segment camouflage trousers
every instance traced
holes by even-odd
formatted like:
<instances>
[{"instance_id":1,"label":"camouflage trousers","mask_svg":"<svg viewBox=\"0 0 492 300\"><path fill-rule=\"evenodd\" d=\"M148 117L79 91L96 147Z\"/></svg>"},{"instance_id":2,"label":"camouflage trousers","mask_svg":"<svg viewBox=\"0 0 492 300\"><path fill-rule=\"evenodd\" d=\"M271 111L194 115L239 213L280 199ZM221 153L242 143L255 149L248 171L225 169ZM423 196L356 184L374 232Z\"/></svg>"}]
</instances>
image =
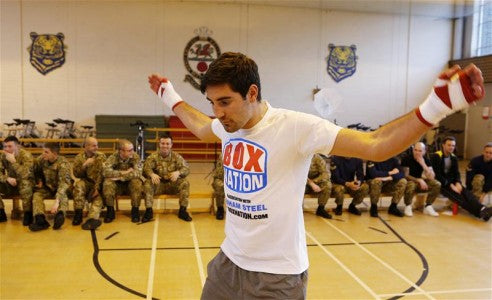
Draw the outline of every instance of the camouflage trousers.
<instances>
[{"instance_id":1,"label":"camouflage trousers","mask_svg":"<svg viewBox=\"0 0 492 300\"><path fill-rule=\"evenodd\" d=\"M215 203L217 207L224 206L224 201L225 197L224 186L223 180L217 178L212 182L213 194L213 198L215 199Z\"/></svg>"},{"instance_id":2,"label":"camouflage trousers","mask_svg":"<svg viewBox=\"0 0 492 300\"><path fill-rule=\"evenodd\" d=\"M101 195L101 190L96 197L92 198L92 196L95 190L95 184L89 181L82 179L75 181L74 186L73 195L74 193L74 209L83 209L86 201L90 203L88 218L98 219L99 218L103 203L102 197Z\"/></svg>"},{"instance_id":3,"label":"camouflage trousers","mask_svg":"<svg viewBox=\"0 0 492 300\"><path fill-rule=\"evenodd\" d=\"M321 191L317 193L314 192L311 187L307 184L306 185L305 189L305 193L308 194L310 193L316 195L318 198L318 205L323 206L323 207L326 205L331 194L332 186L331 182L327 181L327 182L322 181L318 185L321 189Z\"/></svg>"},{"instance_id":4,"label":"camouflage trousers","mask_svg":"<svg viewBox=\"0 0 492 300\"><path fill-rule=\"evenodd\" d=\"M146 207L151 207L153 202L154 195L166 194L179 195L179 205L186 207L188 206L188 202L190 186L188 180L184 178L178 178L175 182L167 181L161 181L158 185L154 185L151 180L147 180L144 187Z\"/></svg>"},{"instance_id":5,"label":"camouflage trousers","mask_svg":"<svg viewBox=\"0 0 492 300\"><path fill-rule=\"evenodd\" d=\"M44 214L46 209L45 208L44 199L55 199L57 193L55 190L54 192L47 188L43 187L41 188L35 188L33 196L33 215ZM65 194L60 200L58 211L62 211L65 216L68 209L68 196Z\"/></svg>"},{"instance_id":6,"label":"camouflage trousers","mask_svg":"<svg viewBox=\"0 0 492 300\"><path fill-rule=\"evenodd\" d=\"M392 203L397 203L400 201L404 194L407 183L407 179L403 178L395 182L394 180L390 181L384 181L384 182L379 179L373 179L369 181L370 189L369 193L372 206L377 204L380 198L382 192L389 193L392 195Z\"/></svg>"},{"instance_id":7,"label":"camouflage trousers","mask_svg":"<svg viewBox=\"0 0 492 300\"><path fill-rule=\"evenodd\" d=\"M23 211L32 211L32 206L33 186L33 182L28 180L21 180L17 182L17 186L11 186L8 182L0 183L0 209L4 209L4 204L2 200L2 196L9 196L20 195L22 201L22 205Z\"/></svg>"},{"instance_id":8,"label":"camouflage trousers","mask_svg":"<svg viewBox=\"0 0 492 300\"><path fill-rule=\"evenodd\" d=\"M472 191L473 195L479 199L484 191L483 189L485 184L485 179L484 175L480 174L478 174L473 177L471 185L472 185Z\"/></svg>"},{"instance_id":9,"label":"camouflage trousers","mask_svg":"<svg viewBox=\"0 0 492 300\"><path fill-rule=\"evenodd\" d=\"M416 193L427 193L426 204L432 204L440 193L441 186L440 182L434 179L424 179L428 187L428 190L423 190L417 182L413 181L408 181L404 194L404 201L405 205L411 205L414 197Z\"/></svg>"},{"instance_id":10,"label":"camouflage trousers","mask_svg":"<svg viewBox=\"0 0 492 300\"><path fill-rule=\"evenodd\" d=\"M129 181L122 181L118 180L116 181L109 179L105 179L103 183L103 195L104 201L106 206L114 206L115 199L117 195L129 195L131 199L131 203L132 207L139 207L142 196L143 185L142 180L138 178L134 178Z\"/></svg>"},{"instance_id":11,"label":"camouflage trousers","mask_svg":"<svg viewBox=\"0 0 492 300\"><path fill-rule=\"evenodd\" d=\"M335 201L337 205L343 205L344 198L344 194L346 193L350 194L351 197L353 197L352 203L355 205L359 205L368 194L369 192L369 187L367 183L362 183L359 189L357 190L353 190L343 185L337 184L333 184L332 190L332 194L334 198L335 196Z\"/></svg>"}]
</instances>

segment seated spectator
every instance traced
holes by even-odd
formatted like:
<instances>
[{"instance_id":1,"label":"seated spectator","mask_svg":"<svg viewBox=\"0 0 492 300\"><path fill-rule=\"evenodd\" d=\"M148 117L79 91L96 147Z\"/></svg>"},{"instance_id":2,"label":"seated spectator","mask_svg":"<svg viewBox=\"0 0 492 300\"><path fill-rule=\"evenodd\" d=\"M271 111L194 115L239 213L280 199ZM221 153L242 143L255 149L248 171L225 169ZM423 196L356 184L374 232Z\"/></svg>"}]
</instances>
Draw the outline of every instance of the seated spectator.
<instances>
[{"instance_id":1,"label":"seated spectator","mask_svg":"<svg viewBox=\"0 0 492 300\"><path fill-rule=\"evenodd\" d=\"M363 160L356 158L352 158L337 156L332 156L331 161L332 185L332 193L335 198L335 201L337 205L334 211L336 215L341 215L343 206L344 194L348 193L354 198L348 208L348 212L355 215L361 215L361 212L357 209L356 205L360 204L368 194L369 190L369 186L364 182L363 167Z\"/></svg>"},{"instance_id":2,"label":"seated spectator","mask_svg":"<svg viewBox=\"0 0 492 300\"><path fill-rule=\"evenodd\" d=\"M55 201L51 208L51 213L55 214L53 229L59 229L64 223L68 206L68 193L71 186L71 166L67 159L59 154L60 150L60 143L48 142L43 147L43 153L36 159L34 167L35 182L36 184L33 196L33 204L34 222L28 227L32 231L39 231L49 228L50 224L46 221L44 199L54 198Z\"/></svg>"},{"instance_id":3,"label":"seated spectator","mask_svg":"<svg viewBox=\"0 0 492 300\"><path fill-rule=\"evenodd\" d=\"M134 151L133 144L129 141L124 139L119 141L119 150L108 157L103 166L103 174L104 178L103 185L103 194L105 203L107 207L107 211L104 222L109 223L115 219L114 203L117 195L129 194L131 199L131 214L132 222L140 222L138 209L142 196L142 190L143 184L140 158Z\"/></svg>"},{"instance_id":4,"label":"seated spectator","mask_svg":"<svg viewBox=\"0 0 492 300\"><path fill-rule=\"evenodd\" d=\"M325 209L325 205L326 205L331 193L332 186L330 181L330 177L329 173L327 169L326 163L322 157L318 154L314 154L313 158L312 158L307 180L305 191L305 193L311 193L315 194L318 198L318 208L315 214L324 218L331 219L332 217Z\"/></svg>"},{"instance_id":5,"label":"seated spectator","mask_svg":"<svg viewBox=\"0 0 492 300\"><path fill-rule=\"evenodd\" d=\"M103 167L106 157L104 153L98 151L98 140L92 137L87 137L83 144L84 150L79 153L75 158L73 164L73 173L76 178L74 184L74 218L71 225L81 225L83 217L82 214L86 200L90 205L89 212L87 221L81 227L86 230L91 230L95 229L101 225L99 218L101 209L103 204L102 195Z\"/></svg>"},{"instance_id":6,"label":"seated spectator","mask_svg":"<svg viewBox=\"0 0 492 300\"><path fill-rule=\"evenodd\" d=\"M492 142L488 142L484 147L482 155L472 158L469 163L467 168L466 177L466 184L467 188L472 190L472 193L476 196L482 204L486 194L492 190Z\"/></svg>"},{"instance_id":7,"label":"seated spectator","mask_svg":"<svg viewBox=\"0 0 492 300\"><path fill-rule=\"evenodd\" d=\"M423 212L431 216L440 216L434 209L432 205L439 194L440 193L441 183L435 179L435 175L430 162L425 155L426 151L425 143L417 142L412 148L412 155L407 155L402 158L402 164L407 182L407 187L405 191L404 201L406 206L404 211L405 215L410 217L413 216L412 207L412 200L416 193L427 193L426 203Z\"/></svg>"},{"instance_id":8,"label":"seated spectator","mask_svg":"<svg viewBox=\"0 0 492 300\"><path fill-rule=\"evenodd\" d=\"M215 200L215 204L217 208L216 217L217 220L222 220L224 217L224 202L225 198L224 185L224 172L222 159L222 155L219 155L216 165L213 171L213 180L212 185L213 191L213 197Z\"/></svg>"},{"instance_id":9,"label":"seated spectator","mask_svg":"<svg viewBox=\"0 0 492 300\"><path fill-rule=\"evenodd\" d=\"M368 162L366 171L368 180L369 180L371 205L370 212L371 217L378 217L377 205L381 195L381 192L389 193L392 197L391 203L388 209L388 213L399 217L403 217L403 214L397 207L398 202L402 199L407 183L404 173L400 164L396 157L392 157L385 161L381 162Z\"/></svg>"},{"instance_id":10,"label":"seated spectator","mask_svg":"<svg viewBox=\"0 0 492 300\"><path fill-rule=\"evenodd\" d=\"M441 193L476 217L481 218L485 221L488 221L492 215L492 207L488 208L481 204L473 194L462 186L458 163L458 158L453 153L456 146L456 141L454 137L450 136L444 138L442 145L442 150L432 154L430 160L437 179L441 184Z\"/></svg>"},{"instance_id":11,"label":"seated spectator","mask_svg":"<svg viewBox=\"0 0 492 300\"><path fill-rule=\"evenodd\" d=\"M147 209L141 222L147 222L151 216L148 213L150 207L150 213L151 215L154 195L165 194L178 194L180 208L177 216L184 221L192 221L191 217L186 210L189 202L189 195L190 185L186 178L190 173L188 164L182 156L172 150L172 138L169 136L159 138L159 150L148 157L145 162L144 167L144 174L147 179L145 183L145 204Z\"/></svg>"},{"instance_id":12,"label":"seated spectator","mask_svg":"<svg viewBox=\"0 0 492 300\"><path fill-rule=\"evenodd\" d=\"M31 224L33 220L32 203L34 180L34 175L33 170L34 160L31 153L21 148L19 141L15 136L7 136L3 142L3 151L0 155L0 222L4 222L8 220L4 209L4 204L2 200L2 195L7 196L11 196L16 194L20 195L22 202L22 206L24 214L23 219L23 225L27 226Z\"/></svg>"}]
</instances>

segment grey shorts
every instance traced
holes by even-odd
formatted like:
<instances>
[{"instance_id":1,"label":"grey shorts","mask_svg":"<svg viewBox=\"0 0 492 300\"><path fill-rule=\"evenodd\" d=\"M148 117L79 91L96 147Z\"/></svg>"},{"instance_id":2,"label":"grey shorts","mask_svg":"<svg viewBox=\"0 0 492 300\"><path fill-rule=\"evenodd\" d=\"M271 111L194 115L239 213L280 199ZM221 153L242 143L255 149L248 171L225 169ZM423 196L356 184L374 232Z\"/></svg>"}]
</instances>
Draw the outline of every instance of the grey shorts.
<instances>
[{"instance_id":1,"label":"grey shorts","mask_svg":"<svg viewBox=\"0 0 492 300\"><path fill-rule=\"evenodd\" d=\"M300 274L293 275L277 274L249 271L240 268L236 265L220 250L216 257L210 261L207 267L208 275L202 292L201 299L205 300L234 299L305 299L307 287L308 274L307 270Z\"/></svg>"}]
</instances>

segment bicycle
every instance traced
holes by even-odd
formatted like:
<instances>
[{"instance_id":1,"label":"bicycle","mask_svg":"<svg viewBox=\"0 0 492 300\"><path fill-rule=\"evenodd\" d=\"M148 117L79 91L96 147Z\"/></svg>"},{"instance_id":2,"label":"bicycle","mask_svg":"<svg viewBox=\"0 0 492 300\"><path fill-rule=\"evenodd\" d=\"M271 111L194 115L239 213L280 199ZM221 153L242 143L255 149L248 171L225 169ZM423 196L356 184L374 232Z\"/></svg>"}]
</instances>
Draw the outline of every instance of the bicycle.
<instances>
[{"instance_id":1,"label":"bicycle","mask_svg":"<svg viewBox=\"0 0 492 300\"><path fill-rule=\"evenodd\" d=\"M139 156L142 161L145 159L145 142L144 135L145 127L146 127L150 126L148 124L141 121L142 120L138 120L134 122L136 123L130 124L130 127L134 127L137 126L138 133L135 142L135 151Z\"/></svg>"}]
</instances>

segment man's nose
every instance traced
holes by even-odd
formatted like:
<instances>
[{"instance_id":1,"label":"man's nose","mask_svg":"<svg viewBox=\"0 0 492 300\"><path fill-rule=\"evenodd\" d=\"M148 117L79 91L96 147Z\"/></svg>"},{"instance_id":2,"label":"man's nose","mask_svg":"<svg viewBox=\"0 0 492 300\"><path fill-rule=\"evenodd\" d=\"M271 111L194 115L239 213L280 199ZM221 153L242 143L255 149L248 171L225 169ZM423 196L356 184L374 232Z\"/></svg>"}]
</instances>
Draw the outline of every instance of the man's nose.
<instances>
[{"instance_id":1,"label":"man's nose","mask_svg":"<svg viewBox=\"0 0 492 300\"><path fill-rule=\"evenodd\" d=\"M223 110L218 107L219 106L214 105L213 108L213 112L216 117L220 119L221 118L225 115L224 114Z\"/></svg>"}]
</instances>

